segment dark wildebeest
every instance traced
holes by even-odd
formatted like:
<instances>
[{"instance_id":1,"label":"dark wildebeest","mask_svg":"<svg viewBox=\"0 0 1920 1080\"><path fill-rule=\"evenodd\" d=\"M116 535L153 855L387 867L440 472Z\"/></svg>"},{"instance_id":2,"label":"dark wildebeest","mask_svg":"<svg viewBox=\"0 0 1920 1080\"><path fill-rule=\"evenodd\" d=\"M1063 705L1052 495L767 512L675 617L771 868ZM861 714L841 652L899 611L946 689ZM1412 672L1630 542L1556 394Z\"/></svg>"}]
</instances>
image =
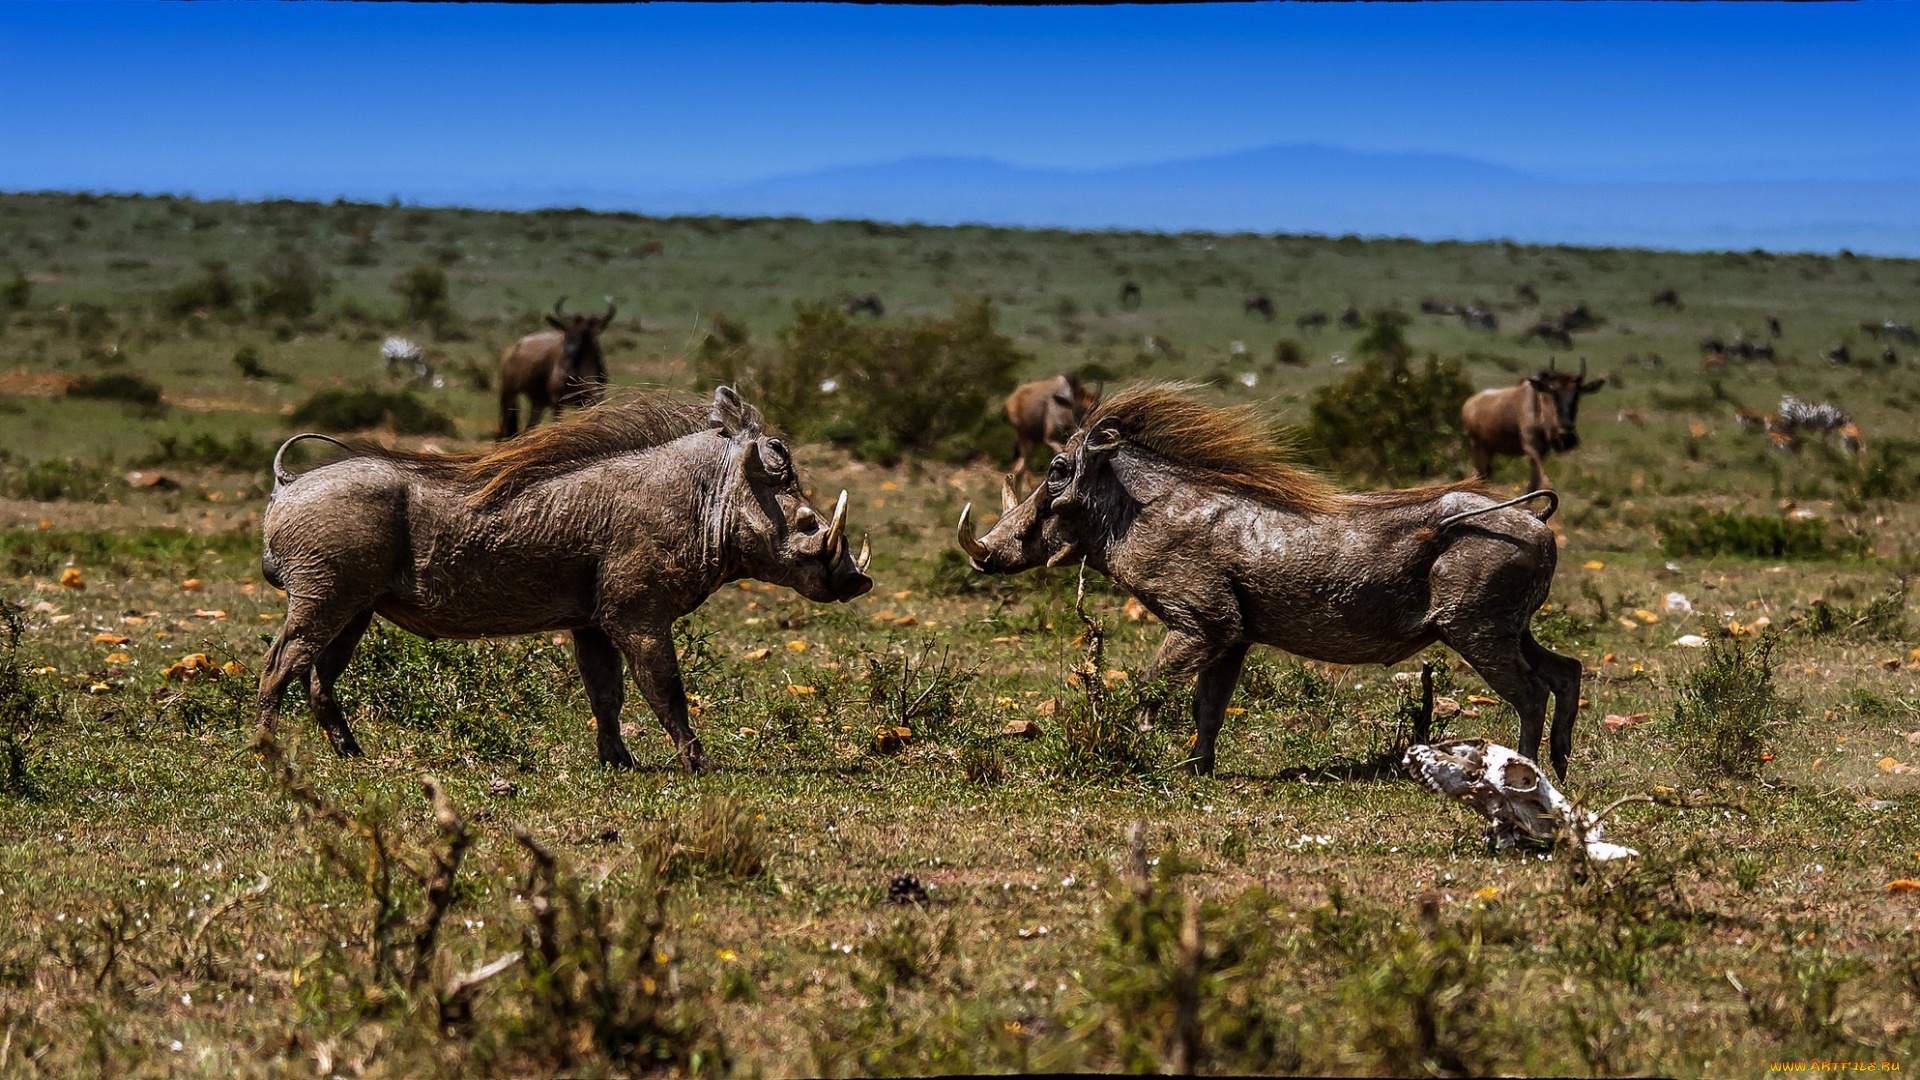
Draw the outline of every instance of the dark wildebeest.
<instances>
[{"instance_id":1,"label":"dark wildebeest","mask_svg":"<svg viewBox=\"0 0 1920 1080\"><path fill-rule=\"evenodd\" d=\"M877 318L884 316L884 307L877 294L869 293L864 296L852 298L846 302L846 311L850 316L865 313Z\"/></svg>"},{"instance_id":2,"label":"dark wildebeest","mask_svg":"<svg viewBox=\"0 0 1920 1080\"><path fill-rule=\"evenodd\" d=\"M1249 315L1258 314L1267 322L1271 322L1275 316L1274 306L1269 296L1263 292L1247 297L1243 303L1243 314Z\"/></svg>"},{"instance_id":3,"label":"dark wildebeest","mask_svg":"<svg viewBox=\"0 0 1920 1080\"><path fill-rule=\"evenodd\" d=\"M1142 300L1142 292L1138 284L1129 280L1123 283L1119 291L1119 304L1124 309L1131 310L1140 307Z\"/></svg>"},{"instance_id":4,"label":"dark wildebeest","mask_svg":"<svg viewBox=\"0 0 1920 1080\"><path fill-rule=\"evenodd\" d=\"M1832 363L1846 365L1853 361L1848 346L1843 342L1823 351L1823 357Z\"/></svg>"},{"instance_id":5,"label":"dark wildebeest","mask_svg":"<svg viewBox=\"0 0 1920 1080\"><path fill-rule=\"evenodd\" d=\"M616 307L610 302L605 315L597 316L564 313L564 296L545 317L552 329L523 337L503 353L501 360L499 439L513 438L518 429L519 399L525 395L530 406L526 426L530 431L539 421L542 411L550 405L557 420L563 407L595 404L604 397L607 374L598 338L614 318Z\"/></svg>"},{"instance_id":6,"label":"dark wildebeest","mask_svg":"<svg viewBox=\"0 0 1920 1080\"><path fill-rule=\"evenodd\" d=\"M1537 307L1540 302L1540 298L1535 287L1531 281L1519 284L1515 288L1515 295L1517 300L1525 305Z\"/></svg>"},{"instance_id":7,"label":"dark wildebeest","mask_svg":"<svg viewBox=\"0 0 1920 1080\"><path fill-rule=\"evenodd\" d=\"M1342 312L1339 320L1341 327L1348 329L1359 329L1362 325L1362 317L1357 308L1350 306Z\"/></svg>"},{"instance_id":8,"label":"dark wildebeest","mask_svg":"<svg viewBox=\"0 0 1920 1080\"><path fill-rule=\"evenodd\" d=\"M1523 343L1536 338L1549 343L1555 343L1564 348L1572 348L1573 344L1570 331L1564 323L1556 319L1537 321L1521 334L1519 340Z\"/></svg>"},{"instance_id":9,"label":"dark wildebeest","mask_svg":"<svg viewBox=\"0 0 1920 1080\"><path fill-rule=\"evenodd\" d=\"M1769 314L1766 319L1770 336L1777 339L1782 335L1782 329L1780 321L1776 315Z\"/></svg>"},{"instance_id":10,"label":"dark wildebeest","mask_svg":"<svg viewBox=\"0 0 1920 1080\"><path fill-rule=\"evenodd\" d=\"M1081 425L1090 409L1099 402L1100 389L1089 391L1076 375L1062 374L1055 377L1018 386L1008 397L1005 408L1007 417L1017 436L1016 464L1012 482L1019 486L1029 474L1029 458L1044 444L1058 453Z\"/></svg>"},{"instance_id":11,"label":"dark wildebeest","mask_svg":"<svg viewBox=\"0 0 1920 1080\"><path fill-rule=\"evenodd\" d=\"M1296 328L1302 331L1318 331L1325 327L1328 321L1328 316L1324 311L1316 310L1302 314L1296 318Z\"/></svg>"},{"instance_id":12,"label":"dark wildebeest","mask_svg":"<svg viewBox=\"0 0 1920 1080\"><path fill-rule=\"evenodd\" d=\"M1683 305L1679 298L1675 289L1668 287L1653 291L1649 303L1654 306L1666 306L1675 311L1683 310Z\"/></svg>"},{"instance_id":13,"label":"dark wildebeest","mask_svg":"<svg viewBox=\"0 0 1920 1080\"><path fill-rule=\"evenodd\" d=\"M1481 391L1467 400L1460 412L1476 474L1482 479L1491 478L1495 455L1524 456L1530 461L1530 491L1551 488L1544 471L1544 457L1550 452L1565 452L1578 447L1576 424L1580 396L1600 391L1607 380L1585 381L1587 366L1583 357L1578 374L1558 372L1553 364L1515 386Z\"/></svg>"},{"instance_id":14,"label":"dark wildebeest","mask_svg":"<svg viewBox=\"0 0 1920 1080\"><path fill-rule=\"evenodd\" d=\"M1493 311L1475 305L1471 305L1460 312L1461 321L1466 327L1484 329L1490 331L1497 331L1499 327L1497 316Z\"/></svg>"},{"instance_id":15,"label":"dark wildebeest","mask_svg":"<svg viewBox=\"0 0 1920 1080\"><path fill-rule=\"evenodd\" d=\"M635 763L620 734L624 660L689 771L712 767L692 729L671 627L727 581L751 577L793 588L811 601L848 601L870 590L865 543L856 558L847 541L844 492L830 520L807 505L787 445L762 433L759 412L723 386L706 409L656 396L587 410L577 423L548 426L479 456L410 454L368 446L347 447L353 455L295 477L280 461L292 438L275 457L275 488L265 511L262 567L267 580L288 593L287 621L263 663L256 720L263 736L275 730L284 689L298 682L335 749L345 757L362 752L333 696L333 687L375 614L425 637L475 638L568 631L597 724L599 761L624 769Z\"/></svg>"},{"instance_id":16,"label":"dark wildebeest","mask_svg":"<svg viewBox=\"0 0 1920 1080\"><path fill-rule=\"evenodd\" d=\"M1454 303L1427 298L1421 302L1420 308L1423 313L1447 316L1458 315L1459 309Z\"/></svg>"},{"instance_id":17,"label":"dark wildebeest","mask_svg":"<svg viewBox=\"0 0 1920 1080\"><path fill-rule=\"evenodd\" d=\"M957 540L977 571L1000 574L1078 561L1110 577L1168 626L1168 632L1145 676L1175 684L1197 677L1192 708L1197 730L1189 766L1200 775L1214 770L1216 739L1250 644L1265 644L1329 664L1397 663L1439 640L1456 650L1519 713L1521 753L1537 756L1550 694L1556 699L1550 744L1554 768L1565 775L1582 674L1580 661L1543 649L1530 634L1529 619L1548 596L1557 557L1556 538L1540 517L1496 500L1477 482L1362 494L1343 493L1285 462L1257 416L1244 409L1215 410L1187 399L1174 387L1156 385L1122 391L1100 404L1027 500L1016 503L1010 485L1003 493L1003 514L992 530L978 540L963 509ZM1545 497L1551 514L1553 493L1536 492L1513 502Z\"/></svg>"}]
</instances>

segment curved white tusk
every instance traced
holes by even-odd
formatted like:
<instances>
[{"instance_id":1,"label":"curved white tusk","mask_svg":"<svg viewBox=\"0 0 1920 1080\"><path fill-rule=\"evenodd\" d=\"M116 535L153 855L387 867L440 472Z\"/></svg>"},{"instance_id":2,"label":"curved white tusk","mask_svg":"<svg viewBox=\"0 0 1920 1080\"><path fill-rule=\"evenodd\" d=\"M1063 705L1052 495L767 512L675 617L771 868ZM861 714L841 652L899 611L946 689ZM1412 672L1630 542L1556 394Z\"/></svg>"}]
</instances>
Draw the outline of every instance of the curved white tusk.
<instances>
[{"instance_id":1,"label":"curved white tusk","mask_svg":"<svg viewBox=\"0 0 1920 1080\"><path fill-rule=\"evenodd\" d=\"M969 558L976 561L983 560L988 554L986 547L976 539L970 519L971 502L964 506L959 519L957 538L959 546Z\"/></svg>"},{"instance_id":2,"label":"curved white tusk","mask_svg":"<svg viewBox=\"0 0 1920 1080\"><path fill-rule=\"evenodd\" d=\"M870 545L867 537L863 534L863 542L858 556L855 560L856 569L863 573L867 571L871 557Z\"/></svg>"},{"instance_id":3,"label":"curved white tusk","mask_svg":"<svg viewBox=\"0 0 1920 1080\"><path fill-rule=\"evenodd\" d=\"M1003 477L1002 506L1002 515L1009 513L1017 507L1018 501L1010 478Z\"/></svg>"},{"instance_id":4,"label":"curved white tusk","mask_svg":"<svg viewBox=\"0 0 1920 1080\"><path fill-rule=\"evenodd\" d=\"M839 496L830 525L823 550L829 558L837 557L840 547L844 540L844 525L848 496L844 488Z\"/></svg>"}]
</instances>

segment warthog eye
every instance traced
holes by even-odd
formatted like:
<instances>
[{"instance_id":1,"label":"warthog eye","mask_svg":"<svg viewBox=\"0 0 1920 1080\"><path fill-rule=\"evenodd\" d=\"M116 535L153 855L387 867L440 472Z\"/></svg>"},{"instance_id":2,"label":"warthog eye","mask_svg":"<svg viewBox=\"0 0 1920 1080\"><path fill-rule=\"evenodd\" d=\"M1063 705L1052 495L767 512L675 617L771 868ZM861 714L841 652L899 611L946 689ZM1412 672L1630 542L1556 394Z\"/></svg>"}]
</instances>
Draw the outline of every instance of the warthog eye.
<instances>
[{"instance_id":1,"label":"warthog eye","mask_svg":"<svg viewBox=\"0 0 1920 1080\"><path fill-rule=\"evenodd\" d=\"M1048 472L1048 484L1053 487L1063 487L1071 479L1072 471L1072 465L1066 455L1058 455L1051 461Z\"/></svg>"}]
</instances>

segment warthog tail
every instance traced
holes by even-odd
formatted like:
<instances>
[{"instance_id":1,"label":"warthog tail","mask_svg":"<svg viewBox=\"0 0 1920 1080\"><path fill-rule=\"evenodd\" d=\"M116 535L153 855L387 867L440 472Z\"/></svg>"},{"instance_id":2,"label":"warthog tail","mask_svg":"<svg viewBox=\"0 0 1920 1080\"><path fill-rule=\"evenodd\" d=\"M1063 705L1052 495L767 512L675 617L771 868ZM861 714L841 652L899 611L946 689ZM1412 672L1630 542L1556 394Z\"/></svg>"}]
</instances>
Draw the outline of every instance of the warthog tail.
<instances>
[{"instance_id":1,"label":"warthog tail","mask_svg":"<svg viewBox=\"0 0 1920 1080\"><path fill-rule=\"evenodd\" d=\"M354 449L347 444L327 435L316 433L300 433L286 440L278 449L273 459L272 468L276 488L292 481L296 476L284 469L282 461L284 455L288 448L301 441L310 439L323 440L351 453Z\"/></svg>"},{"instance_id":2,"label":"warthog tail","mask_svg":"<svg viewBox=\"0 0 1920 1080\"><path fill-rule=\"evenodd\" d=\"M1483 514L1510 507L1536 499L1543 498L1547 500L1547 505L1544 510L1535 512L1540 521L1545 522L1557 511L1558 503L1557 494L1549 489L1540 489L1498 504L1450 515L1440 520L1439 527L1443 529L1461 521Z\"/></svg>"}]
</instances>

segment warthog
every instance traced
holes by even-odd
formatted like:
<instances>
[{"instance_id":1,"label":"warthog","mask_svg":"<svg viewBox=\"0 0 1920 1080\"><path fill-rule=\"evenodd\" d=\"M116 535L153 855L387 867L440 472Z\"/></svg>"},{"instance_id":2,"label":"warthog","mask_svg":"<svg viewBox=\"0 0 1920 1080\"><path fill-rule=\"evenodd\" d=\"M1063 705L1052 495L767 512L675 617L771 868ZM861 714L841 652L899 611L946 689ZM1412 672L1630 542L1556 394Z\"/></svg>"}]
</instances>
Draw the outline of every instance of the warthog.
<instances>
[{"instance_id":1,"label":"warthog","mask_svg":"<svg viewBox=\"0 0 1920 1080\"><path fill-rule=\"evenodd\" d=\"M608 377L598 339L614 318L616 307L610 302L604 316L588 316L563 312L564 296L545 318L554 329L526 336L504 351L501 360L500 399L500 424L498 438L506 439L516 435L519 398L524 395L530 403L526 429L536 426L544 409L551 406L557 420L563 407L595 404L603 398Z\"/></svg>"},{"instance_id":2,"label":"warthog","mask_svg":"<svg viewBox=\"0 0 1920 1080\"><path fill-rule=\"evenodd\" d=\"M1017 436L1016 465L1012 482L1019 486L1029 474L1028 458L1044 444L1058 452L1079 428L1088 412L1099 400L1100 388L1089 391L1076 375L1062 374L1052 378L1021 385L1010 394L1006 402L1006 415Z\"/></svg>"},{"instance_id":3,"label":"warthog","mask_svg":"<svg viewBox=\"0 0 1920 1080\"><path fill-rule=\"evenodd\" d=\"M1586 361L1582 358L1579 374L1558 372L1551 360L1549 368L1536 373L1517 386L1479 391L1463 405L1461 415L1474 468L1479 479L1491 478L1495 456L1526 456L1530 465L1529 490L1550 488L1543 466L1546 453L1570 451L1579 445L1576 423L1580 397L1603 389L1606 379L1586 381Z\"/></svg>"},{"instance_id":4,"label":"warthog","mask_svg":"<svg viewBox=\"0 0 1920 1080\"><path fill-rule=\"evenodd\" d=\"M1439 640L1456 650L1519 713L1521 752L1537 754L1549 696L1556 699L1550 746L1555 768L1564 776L1579 694L1581 663L1541 647L1530 634L1529 619L1548 596L1557 557L1556 538L1541 518L1490 497L1478 482L1362 494L1345 494L1281 460L1279 448L1249 409L1211 409L1183 397L1178 386L1152 385L1118 392L1089 415L1088 425L1053 462L1045 481L1022 503L1005 488L1002 517L984 537L975 539L968 506L959 519L958 542L977 571L1000 574L1081 560L1121 585L1169 628L1145 676L1174 682L1197 678L1192 707L1197 730L1189 768L1204 775L1214 768L1216 739L1250 645L1265 644L1330 664L1397 663Z\"/></svg>"},{"instance_id":5,"label":"warthog","mask_svg":"<svg viewBox=\"0 0 1920 1080\"><path fill-rule=\"evenodd\" d=\"M832 517L824 521L805 501L787 445L762 433L759 413L728 387L719 388L708 411L657 396L588 410L579 422L540 429L482 456L410 454L368 446L347 447L353 455L295 477L280 463L288 445L315 435L296 435L275 455L275 488L265 513L262 564L266 579L289 594L287 620L264 663L257 702L259 731L274 731L284 690L293 681L303 685L316 718L340 755L362 753L333 695L333 686L375 614L421 637L471 638L571 631L575 656L597 723L599 761L624 769L635 763L620 735L624 658L688 771L705 771L711 764L692 729L671 629L726 581L751 577L793 588L811 601L848 601L870 590L867 545L854 557L847 542L844 491Z\"/></svg>"}]
</instances>

